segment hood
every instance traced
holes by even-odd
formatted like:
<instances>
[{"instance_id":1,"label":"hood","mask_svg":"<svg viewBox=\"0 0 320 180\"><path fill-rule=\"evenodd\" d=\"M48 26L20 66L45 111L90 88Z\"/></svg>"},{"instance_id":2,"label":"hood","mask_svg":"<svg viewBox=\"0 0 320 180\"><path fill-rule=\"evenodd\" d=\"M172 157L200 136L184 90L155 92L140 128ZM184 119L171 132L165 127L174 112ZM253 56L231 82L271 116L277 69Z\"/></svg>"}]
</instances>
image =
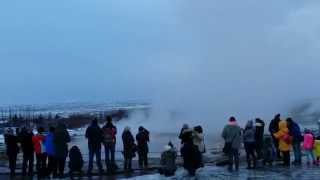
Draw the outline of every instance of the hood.
<instances>
[{"instance_id":1,"label":"hood","mask_svg":"<svg viewBox=\"0 0 320 180\"><path fill-rule=\"evenodd\" d=\"M284 120L281 120L279 123L279 130L284 131L288 131L287 124L288 123Z\"/></svg>"},{"instance_id":2,"label":"hood","mask_svg":"<svg viewBox=\"0 0 320 180\"><path fill-rule=\"evenodd\" d=\"M251 120L249 120L246 125L246 129L252 129L253 127L253 121Z\"/></svg>"}]
</instances>

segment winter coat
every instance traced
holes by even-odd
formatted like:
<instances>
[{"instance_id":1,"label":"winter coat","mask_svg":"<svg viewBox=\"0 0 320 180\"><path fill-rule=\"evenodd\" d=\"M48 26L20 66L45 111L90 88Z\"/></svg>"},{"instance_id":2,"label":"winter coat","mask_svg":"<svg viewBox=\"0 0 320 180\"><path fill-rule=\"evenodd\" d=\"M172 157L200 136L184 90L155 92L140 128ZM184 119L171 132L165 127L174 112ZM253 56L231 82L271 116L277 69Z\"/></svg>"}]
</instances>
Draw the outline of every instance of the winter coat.
<instances>
[{"instance_id":1,"label":"winter coat","mask_svg":"<svg viewBox=\"0 0 320 180\"><path fill-rule=\"evenodd\" d=\"M162 169L170 172L174 172L177 168L176 164L177 152L175 150L171 148L170 150L166 151L165 151L161 154L161 158L160 162L161 166Z\"/></svg>"},{"instance_id":2,"label":"winter coat","mask_svg":"<svg viewBox=\"0 0 320 180\"><path fill-rule=\"evenodd\" d=\"M229 124L225 126L222 133L222 137L225 141L227 143L231 143L233 149L239 149L241 145L241 128L235 123L229 123Z\"/></svg>"},{"instance_id":3,"label":"winter coat","mask_svg":"<svg viewBox=\"0 0 320 180\"><path fill-rule=\"evenodd\" d=\"M181 140L181 144L182 144L190 140L191 138L192 140L193 134L193 133L192 129L186 128L182 128L180 133L179 137Z\"/></svg>"},{"instance_id":4,"label":"winter coat","mask_svg":"<svg viewBox=\"0 0 320 180\"><path fill-rule=\"evenodd\" d=\"M6 152L8 156L13 155L17 155L19 151L19 148L17 142L18 144L18 140L17 136L9 134L8 134L6 135L5 136Z\"/></svg>"},{"instance_id":5,"label":"winter coat","mask_svg":"<svg viewBox=\"0 0 320 180\"><path fill-rule=\"evenodd\" d=\"M43 145L45 141L45 136L41 134L38 134L34 136L33 135L32 140L33 144L35 153L38 154L40 154L44 152Z\"/></svg>"},{"instance_id":6,"label":"winter coat","mask_svg":"<svg viewBox=\"0 0 320 180\"><path fill-rule=\"evenodd\" d=\"M255 127L255 137L256 143L260 144L263 143L263 139L264 133L265 124L264 121L263 121L259 119L260 120L256 120Z\"/></svg>"},{"instance_id":7,"label":"winter coat","mask_svg":"<svg viewBox=\"0 0 320 180\"><path fill-rule=\"evenodd\" d=\"M279 131L279 123L281 120L277 118L276 118L272 120L271 121L269 125L269 131L271 135L272 133L272 135L277 132Z\"/></svg>"},{"instance_id":8,"label":"winter coat","mask_svg":"<svg viewBox=\"0 0 320 180\"><path fill-rule=\"evenodd\" d=\"M101 144L103 140L103 134L102 129L97 125L99 124L91 124L87 129L85 135L88 140L88 146L89 150L93 150L94 151L100 149L101 149Z\"/></svg>"},{"instance_id":9,"label":"winter coat","mask_svg":"<svg viewBox=\"0 0 320 180\"><path fill-rule=\"evenodd\" d=\"M306 133L304 136L303 148L306 150L312 150L314 147L314 142L315 144L314 140L314 136L310 133Z\"/></svg>"},{"instance_id":10,"label":"winter coat","mask_svg":"<svg viewBox=\"0 0 320 180\"><path fill-rule=\"evenodd\" d=\"M148 147L149 137L149 132L146 130L142 131L140 131L136 136L137 146L139 154L140 153L148 153L149 151Z\"/></svg>"},{"instance_id":11,"label":"winter coat","mask_svg":"<svg viewBox=\"0 0 320 180\"><path fill-rule=\"evenodd\" d=\"M66 143L69 143L71 139L70 140L70 136L68 132L63 124L59 124L56 129L54 135L54 140L55 152L56 152L55 156L60 159L63 159L67 157L68 153L68 144Z\"/></svg>"},{"instance_id":12,"label":"winter coat","mask_svg":"<svg viewBox=\"0 0 320 180\"><path fill-rule=\"evenodd\" d=\"M289 129L287 127L287 122L285 120L281 120L279 123L279 131L273 134L275 138L279 140L279 147L278 147L280 151L290 151L292 143L290 142L290 138L291 138L289 133Z\"/></svg>"},{"instance_id":13,"label":"winter coat","mask_svg":"<svg viewBox=\"0 0 320 180\"><path fill-rule=\"evenodd\" d=\"M108 123L102 128L103 134L103 143L106 145L115 145L116 143L116 139L117 129L112 123Z\"/></svg>"},{"instance_id":14,"label":"winter coat","mask_svg":"<svg viewBox=\"0 0 320 180\"><path fill-rule=\"evenodd\" d=\"M247 124L243 134L243 137L244 143L254 143L255 141L255 130L253 124L252 120L251 122L250 120Z\"/></svg>"},{"instance_id":15,"label":"winter coat","mask_svg":"<svg viewBox=\"0 0 320 180\"><path fill-rule=\"evenodd\" d=\"M315 140L314 151L314 152L316 156L316 157L320 157L320 140Z\"/></svg>"},{"instance_id":16,"label":"winter coat","mask_svg":"<svg viewBox=\"0 0 320 180\"><path fill-rule=\"evenodd\" d=\"M34 153L34 149L32 140L33 134L32 132L27 132L27 130L23 130L25 131L21 132L20 137L19 137L23 153L25 154L29 154L29 155Z\"/></svg>"},{"instance_id":17,"label":"winter coat","mask_svg":"<svg viewBox=\"0 0 320 180\"><path fill-rule=\"evenodd\" d=\"M191 141L189 142L185 142L182 148L181 149L181 154L183 158L183 165L185 169L190 170L188 169L193 169L195 170L199 168L200 168L201 164L201 154L196 146Z\"/></svg>"},{"instance_id":18,"label":"winter coat","mask_svg":"<svg viewBox=\"0 0 320 180\"><path fill-rule=\"evenodd\" d=\"M69 164L68 164L70 171L81 171L84 162L83 161L83 157L81 153L79 148L77 146L73 146L70 150L69 157Z\"/></svg>"},{"instance_id":19,"label":"winter coat","mask_svg":"<svg viewBox=\"0 0 320 180\"><path fill-rule=\"evenodd\" d=\"M55 154L54 139L54 134L52 133L50 133L46 136L45 140L46 139L44 144L46 149L46 153L50 156L54 156Z\"/></svg>"},{"instance_id":20,"label":"winter coat","mask_svg":"<svg viewBox=\"0 0 320 180\"><path fill-rule=\"evenodd\" d=\"M302 136L300 128L298 124L294 122L291 122L289 125L288 129L289 129L290 136L294 137L293 138L293 142L301 142L303 140L303 136Z\"/></svg>"},{"instance_id":21,"label":"winter coat","mask_svg":"<svg viewBox=\"0 0 320 180\"><path fill-rule=\"evenodd\" d=\"M199 133L195 131L193 133L193 141L194 145L196 145L201 153L205 153L205 150L204 137L203 133Z\"/></svg>"},{"instance_id":22,"label":"winter coat","mask_svg":"<svg viewBox=\"0 0 320 180\"><path fill-rule=\"evenodd\" d=\"M123 147L123 153L124 157L129 159L134 157L135 156L136 146L134 142L135 141L133 136L131 132L129 131L124 131L122 135Z\"/></svg>"}]
</instances>

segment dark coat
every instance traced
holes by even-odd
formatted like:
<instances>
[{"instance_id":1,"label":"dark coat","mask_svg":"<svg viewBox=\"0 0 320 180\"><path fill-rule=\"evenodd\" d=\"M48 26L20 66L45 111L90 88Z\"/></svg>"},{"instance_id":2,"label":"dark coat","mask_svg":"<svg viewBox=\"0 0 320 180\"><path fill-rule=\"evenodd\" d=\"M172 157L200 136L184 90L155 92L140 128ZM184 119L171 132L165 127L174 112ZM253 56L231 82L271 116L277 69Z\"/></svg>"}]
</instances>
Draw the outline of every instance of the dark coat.
<instances>
[{"instance_id":1,"label":"dark coat","mask_svg":"<svg viewBox=\"0 0 320 180\"><path fill-rule=\"evenodd\" d=\"M275 118L272 120L271 121L269 125L269 131L271 135L272 135L277 132L279 131L279 126L280 118Z\"/></svg>"},{"instance_id":2,"label":"dark coat","mask_svg":"<svg viewBox=\"0 0 320 180\"><path fill-rule=\"evenodd\" d=\"M149 132L146 130L142 130L144 131L140 131L136 136L137 144L138 152L141 153L148 153L149 151L148 147L148 143L150 139L149 138Z\"/></svg>"},{"instance_id":3,"label":"dark coat","mask_svg":"<svg viewBox=\"0 0 320 180\"><path fill-rule=\"evenodd\" d=\"M259 119L257 119L255 123L255 135L256 143L261 144L263 142L264 132L265 124L263 120Z\"/></svg>"},{"instance_id":4,"label":"dark coat","mask_svg":"<svg viewBox=\"0 0 320 180\"><path fill-rule=\"evenodd\" d=\"M13 155L17 155L19 151L19 148L17 144L18 143L18 139L17 136L13 135L8 135L10 134L6 135L5 135L6 151L8 156Z\"/></svg>"},{"instance_id":5,"label":"dark coat","mask_svg":"<svg viewBox=\"0 0 320 180\"><path fill-rule=\"evenodd\" d=\"M177 154L175 150L173 149L169 149L171 150L165 151L163 152L161 156L161 168L166 171L171 172L172 172L176 171L177 167L176 164L176 160Z\"/></svg>"},{"instance_id":6,"label":"dark coat","mask_svg":"<svg viewBox=\"0 0 320 180\"><path fill-rule=\"evenodd\" d=\"M24 154L32 154L34 153L34 149L32 140L33 134L32 132L27 132L27 130L23 130L19 135L19 139L21 144L22 150Z\"/></svg>"},{"instance_id":7,"label":"dark coat","mask_svg":"<svg viewBox=\"0 0 320 180\"><path fill-rule=\"evenodd\" d=\"M70 136L68 132L63 124L59 124L56 129L54 134L54 138L55 152L56 153L55 156L60 159L66 158L68 154L68 144L66 143L69 143L71 139L70 140Z\"/></svg>"},{"instance_id":8,"label":"dark coat","mask_svg":"<svg viewBox=\"0 0 320 180\"><path fill-rule=\"evenodd\" d=\"M179 135L179 139L181 140L181 144L185 143L185 142L189 141L193 138L192 135L192 129L186 128L182 128Z\"/></svg>"},{"instance_id":9,"label":"dark coat","mask_svg":"<svg viewBox=\"0 0 320 180\"><path fill-rule=\"evenodd\" d=\"M81 153L79 148L77 146L73 146L70 150L69 157L69 167L70 171L81 171L83 166L83 157Z\"/></svg>"},{"instance_id":10,"label":"dark coat","mask_svg":"<svg viewBox=\"0 0 320 180\"><path fill-rule=\"evenodd\" d=\"M103 134L102 129L97 125L99 124L92 124L87 128L86 133L85 135L88 140L88 146L89 150L94 150L101 149L101 144L103 140Z\"/></svg>"},{"instance_id":11,"label":"dark coat","mask_svg":"<svg viewBox=\"0 0 320 180\"><path fill-rule=\"evenodd\" d=\"M123 154L125 158L133 158L135 156L136 146L134 142L135 141L133 136L131 132L129 131L124 131L122 135L123 147Z\"/></svg>"},{"instance_id":12,"label":"dark coat","mask_svg":"<svg viewBox=\"0 0 320 180\"><path fill-rule=\"evenodd\" d=\"M195 170L199 168L200 168L201 164L201 154L196 146L190 141L191 142L186 142L181 149L181 154L183 158L184 162L183 167L188 170L192 169Z\"/></svg>"}]
</instances>

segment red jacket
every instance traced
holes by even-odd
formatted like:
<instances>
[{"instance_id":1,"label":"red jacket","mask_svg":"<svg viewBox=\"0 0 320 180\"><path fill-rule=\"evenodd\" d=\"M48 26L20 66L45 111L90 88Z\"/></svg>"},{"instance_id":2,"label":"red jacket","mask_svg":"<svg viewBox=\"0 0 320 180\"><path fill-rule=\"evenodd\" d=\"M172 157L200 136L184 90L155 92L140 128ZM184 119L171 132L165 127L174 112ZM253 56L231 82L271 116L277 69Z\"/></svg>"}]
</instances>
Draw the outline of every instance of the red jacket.
<instances>
[{"instance_id":1,"label":"red jacket","mask_svg":"<svg viewBox=\"0 0 320 180\"><path fill-rule=\"evenodd\" d=\"M45 137L44 135L38 134L34 136L33 135L32 140L33 144L35 153L37 154L41 154L42 152L41 147L41 143L44 143Z\"/></svg>"}]
</instances>

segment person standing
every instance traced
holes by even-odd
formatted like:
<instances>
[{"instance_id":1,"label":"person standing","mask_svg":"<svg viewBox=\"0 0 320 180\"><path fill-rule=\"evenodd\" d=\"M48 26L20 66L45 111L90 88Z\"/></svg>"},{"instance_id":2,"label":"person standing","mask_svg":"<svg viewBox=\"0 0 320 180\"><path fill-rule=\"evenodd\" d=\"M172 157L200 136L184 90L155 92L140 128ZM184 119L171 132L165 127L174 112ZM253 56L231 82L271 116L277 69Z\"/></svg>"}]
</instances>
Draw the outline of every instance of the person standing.
<instances>
[{"instance_id":1,"label":"person standing","mask_svg":"<svg viewBox=\"0 0 320 180\"><path fill-rule=\"evenodd\" d=\"M253 121L248 121L244 130L243 135L245 151L246 151L247 165L248 165L247 169L255 169L256 167L256 162L255 147L256 143L255 138L255 130L253 125Z\"/></svg>"},{"instance_id":2,"label":"person standing","mask_svg":"<svg viewBox=\"0 0 320 180\"><path fill-rule=\"evenodd\" d=\"M49 126L49 132L46 137L45 144L46 151L48 158L47 175L49 178L52 174L54 179L55 178L57 177L57 161L55 156L55 152L54 137L55 128L51 126L50 128Z\"/></svg>"},{"instance_id":3,"label":"person standing","mask_svg":"<svg viewBox=\"0 0 320 180\"><path fill-rule=\"evenodd\" d=\"M275 133L279 131L279 122L281 121L280 116L280 114L278 114L273 118L275 119L272 119L269 125L269 129L270 135L271 135L273 139L274 147L276 147L276 155L277 159L281 159L281 156L279 148L278 150L279 144L279 139L274 136Z\"/></svg>"},{"instance_id":4,"label":"person standing","mask_svg":"<svg viewBox=\"0 0 320 180\"><path fill-rule=\"evenodd\" d=\"M261 159L262 157L262 151L264 135L265 122L261 119L260 118L256 118L255 123L255 139L256 143L255 148L257 156L257 159Z\"/></svg>"},{"instance_id":5,"label":"person standing","mask_svg":"<svg viewBox=\"0 0 320 180\"><path fill-rule=\"evenodd\" d=\"M115 150L116 140L117 128L113 125L111 116L107 116L107 122L103 128L103 141L105 149L105 161L108 173L114 173L114 172L117 167L115 163Z\"/></svg>"},{"instance_id":6,"label":"person standing","mask_svg":"<svg viewBox=\"0 0 320 180\"><path fill-rule=\"evenodd\" d=\"M194 128L193 135L193 142L195 146L197 146L198 149L201 154L201 160L200 158L201 164L202 168L204 165L203 160L203 156L202 156L205 152L206 151L204 141L204 137L203 130L201 126L197 126Z\"/></svg>"},{"instance_id":7,"label":"person standing","mask_svg":"<svg viewBox=\"0 0 320 180\"><path fill-rule=\"evenodd\" d=\"M303 136L302 136L300 128L298 124L291 119L293 118L287 118L288 127L290 136L292 136L292 143L294 154L294 158L295 158L293 162L294 165L301 165L302 161L301 159L302 155L301 148L301 143L303 140Z\"/></svg>"},{"instance_id":8,"label":"person standing","mask_svg":"<svg viewBox=\"0 0 320 180\"><path fill-rule=\"evenodd\" d=\"M149 153L148 143L150 140L149 135L149 131L144 128L144 127L141 126L140 125L138 134L136 135L137 145L139 160L139 167L142 168L147 168L148 166L148 151Z\"/></svg>"},{"instance_id":9,"label":"person standing","mask_svg":"<svg viewBox=\"0 0 320 180\"><path fill-rule=\"evenodd\" d=\"M15 176L16 163L17 157L18 152L19 154L18 139L16 135L14 135L13 129L9 128L7 131L4 136L5 136L6 152L7 155L9 160L9 164L10 174L12 177Z\"/></svg>"},{"instance_id":10,"label":"person standing","mask_svg":"<svg viewBox=\"0 0 320 180\"><path fill-rule=\"evenodd\" d=\"M230 117L229 122L224 128L222 133L222 137L225 141L225 148L229 158L229 163L228 170L231 171L233 170L233 164L235 164L235 168L238 172L239 168L239 149L241 145L241 129L237 123L235 117Z\"/></svg>"},{"instance_id":11,"label":"person standing","mask_svg":"<svg viewBox=\"0 0 320 180\"><path fill-rule=\"evenodd\" d=\"M122 135L123 146L124 164L124 170L128 172L131 172L132 170L132 158L136 156L135 155L136 147L134 138L130 130L130 127L125 127L125 128Z\"/></svg>"},{"instance_id":12,"label":"person standing","mask_svg":"<svg viewBox=\"0 0 320 180\"><path fill-rule=\"evenodd\" d=\"M290 151L292 143L292 138L289 133L289 130L287 126L287 121L283 120L282 119L279 123L279 128L278 132L274 133L273 135L279 142L277 149L282 153L283 159L283 165L286 166L290 166Z\"/></svg>"},{"instance_id":13,"label":"person standing","mask_svg":"<svg viewBox=\"0 0 320 180\"><path fill-rule=\"evenodd\" d=\"M188 124L184 124L181 130L179 136L180 141L181 139L181 144L184 144L184 142L189 141L191 138L192 140L192 129L188 127L190 126Z\"/></svg>"},{"instance_id":14,"label":"person standing","mask_svg":"<svg viewBox=\"0 0 320 180\"><path fill-rule=\"evenodd\" d=\"M71 141L70 136L66 128L65 124L61 123L58 123L57 127L54 133L54 138L55 154L57 161L58 176L61 178L65 177L64 176L64 172L66 160L68 153L68 143Z\"/></svg>"},{"instance_id":15,"label":"person standing","mask_svg":"<svg viewBox=\"0 0 320 180\"><path fill-rule=\"evenodd\" d=\"M186 139L180 151L183 158L183 166L188 172L191 177L195 176L196 171L201 165L201 154L198 149L198 147L194 145L192 139L190 138L191 139Z\"/></svg>"},{"instance_id":16,"label":"person standing","mask_svg":"<svg viewBox=\"0 0 320 180\"><path fill-rule=\"evenodd\" d=\"M43 178L46 174L45 175L46 167L47 155L45 151L45 147L44 144L45 140L45 136L43 135L44 131L44 129L43 127L39 127L37 130L38 132L39 133L32 137L32 141L33 143L34 149L36 156L36 165L37 173L39 178Z\"/></svg>"},{"instance_id":17,"label":"person standing","mask_svg":"<svg viewBox=\"0 0 320 180\"><path fill-rule=\"evenodd\" d=\"M101 144L103 139L102 130L99 126L98 124L98 120L96 119L94 119L91 124L87 129L85 135L85 136L88 140L89 157L89 161L88 174L90 177L93 166L93 160L94 156L96 156L96 160L97 166L101 175L103 172L103 170L101 162Z\"/></svg>"},{"instance_id":18,"label":"person standing","mask_svg":"<svg viewBox=\"0 0 320 180\"><path fill-rule=\"evenodd\" d=\"M28 176L33 176L33 172L34 154L34 150L32 140L33 134L31 128L24 127L21 132L20 135L19 139L21 140L21 144L23 155L22 176L23 174L23 176L27 175L27 168L28 170Z\"/></svg>"}]
</instances>

